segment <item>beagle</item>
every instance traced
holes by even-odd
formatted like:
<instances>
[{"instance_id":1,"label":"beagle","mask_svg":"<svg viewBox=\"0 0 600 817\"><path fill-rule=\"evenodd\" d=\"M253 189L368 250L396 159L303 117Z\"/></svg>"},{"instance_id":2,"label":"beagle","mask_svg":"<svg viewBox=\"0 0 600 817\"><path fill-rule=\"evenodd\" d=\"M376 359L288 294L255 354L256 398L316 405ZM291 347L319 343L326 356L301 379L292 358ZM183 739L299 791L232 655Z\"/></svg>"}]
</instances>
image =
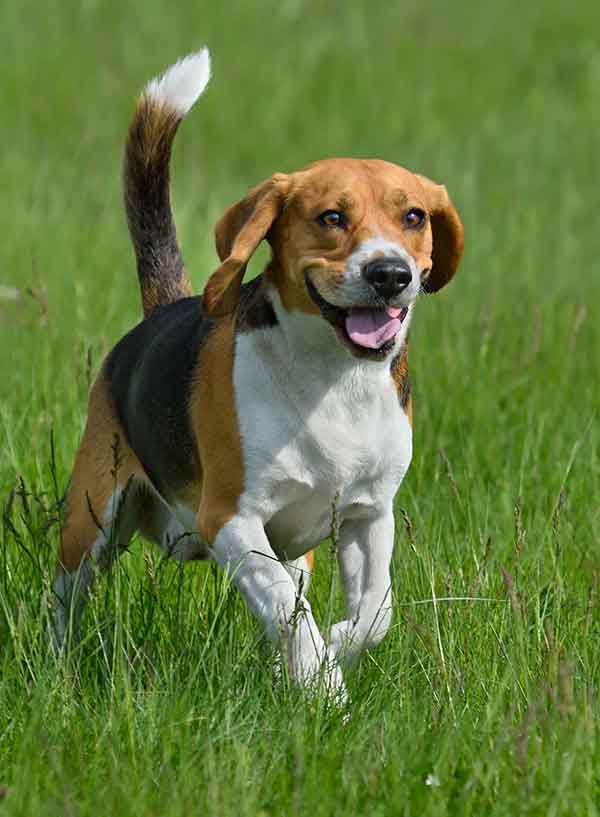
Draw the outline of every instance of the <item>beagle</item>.
<instances>
[{"instance_id":1,"label":"beagle","mask_svg":"<svg viewBox=\"0 0 600 817\"><path fill-rule=\"evenodd\" d=\"M141 289L144 319L111 350L90 392L88 418L70 482L55 581L55 632L62 642L70 626L76 629L95 566L107 567L137 529L178 560L215 559L229 574L269 637L280 646L292 678L309 688L323 672L330 692L344 695L342 666L379 642L389 628L392 610L390 567L394 538L394 498L412 459L412 411L407 359L408 328L419 292L436 292L454 276L463 251L463 227L444 187L383 160L327 159L290 174L276 173L227 210L216 225L216 247L221 262L201 296L193 296L176 237L169 197L169 159L177 127L207 86L211 70L207 49L182 59L147 85L138 102L125 147L124 200ZM321 636L305 595L313 559L311 549L330 533L333 507L339 527L338 558L347 607L346 617ZM243 284L246 264L264 239L271 245L272 256L261 276Z\"/></svg>"}]
</instances>

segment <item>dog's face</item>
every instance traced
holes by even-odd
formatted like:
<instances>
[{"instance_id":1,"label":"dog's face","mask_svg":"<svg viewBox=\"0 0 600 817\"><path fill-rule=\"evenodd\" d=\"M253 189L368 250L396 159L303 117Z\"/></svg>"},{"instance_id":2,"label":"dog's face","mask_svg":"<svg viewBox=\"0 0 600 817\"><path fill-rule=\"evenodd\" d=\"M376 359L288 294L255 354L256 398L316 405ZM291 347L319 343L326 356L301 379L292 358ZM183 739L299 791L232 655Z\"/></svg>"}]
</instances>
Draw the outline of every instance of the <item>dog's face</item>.
<instances>
[{"instance_id":1,"label":"dog's face","mask_svg":"<svg viewBox=\"0 0 600 817\"><path fill-rule=\"evenodd\" d=\"M218 314L234 310L247 261L262 239L267 237L274 252L267 276L277 288L285 310L321 315L333 328L339 341L356 356L381 360L390 353L408 310L421 290L435 292L453 277L463 251L463 226L444 188L396 165L378 160L332 159L318 162L291 175L277 174L250 192L246 198L226 211L216 228L217 248L223 263L210 279L204 293L208 309Z\"/></svg>"}]
</instances>

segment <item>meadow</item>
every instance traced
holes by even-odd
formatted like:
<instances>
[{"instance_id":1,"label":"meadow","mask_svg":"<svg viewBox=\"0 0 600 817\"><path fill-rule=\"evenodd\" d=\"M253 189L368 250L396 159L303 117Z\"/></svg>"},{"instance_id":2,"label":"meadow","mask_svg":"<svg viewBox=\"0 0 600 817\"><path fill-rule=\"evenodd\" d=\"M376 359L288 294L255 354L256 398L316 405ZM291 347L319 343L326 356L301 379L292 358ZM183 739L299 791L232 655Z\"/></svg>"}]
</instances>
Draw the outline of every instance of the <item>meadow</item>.
<instances>
[{"instance_id":1,"label":"meadow","mask_svg":"<svg viewBox=\"0 0 600 817\"><path fill-rule=\"evenodd\" d=\"M500 0L410 3L301 0L122 4L112 0L51 0L45 3L2 3L0 202L0 669L0 817L239 815L403 815L592 815L600 813L600 427L600 234L598 228L600 161L600 13L596 2L521 4ZM198 292L216 263L211 227L224 208L269 174L335 155L387 158L446 184L466 226L466 253L458 276L441 294L421 299L412 327L410 356L415 432L413 464L397 498L393 626L388 638L347 677L352 701L342 710L322 698L308 699L273 672L273 657L240 597L213 565L176 566L138 537L112 573L96 584L78 649L58 662L49 649L47 627L62 498L85 417L88 386L108 349L142 314L120 196L120 164L124 135L137 93L151 76L206 42L213 50L215 78L178 135L172 169L174 210L184 256ZM330 540L320 545L310 598L321 625L341 610Z\"/></svg>"}]
</instances>

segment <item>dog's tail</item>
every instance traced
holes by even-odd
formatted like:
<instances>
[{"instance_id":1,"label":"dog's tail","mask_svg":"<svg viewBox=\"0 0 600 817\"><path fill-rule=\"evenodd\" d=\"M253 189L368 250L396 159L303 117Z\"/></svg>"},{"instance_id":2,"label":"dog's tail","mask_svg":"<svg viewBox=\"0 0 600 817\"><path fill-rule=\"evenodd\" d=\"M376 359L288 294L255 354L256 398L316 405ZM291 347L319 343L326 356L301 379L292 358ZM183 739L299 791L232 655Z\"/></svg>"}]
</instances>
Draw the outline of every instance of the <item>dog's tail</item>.
<instances>
[{"instance_id":1,"label":"dog's tail","mask_svg":"<svg viewBox=\"0 0 600 817\"><path fill-rule=\"evenodd\" d=\"M210 58L209 51L205 48L178 61L163 74L149 82L139 99L126 142L123 170L124 200L130 234L135 252L145 318L157 307L190 295L192 291L178 243L170 204L169 181L169 166L172 144L179 124L205 89L210 77Z\"/></svg>"}]
</instances>

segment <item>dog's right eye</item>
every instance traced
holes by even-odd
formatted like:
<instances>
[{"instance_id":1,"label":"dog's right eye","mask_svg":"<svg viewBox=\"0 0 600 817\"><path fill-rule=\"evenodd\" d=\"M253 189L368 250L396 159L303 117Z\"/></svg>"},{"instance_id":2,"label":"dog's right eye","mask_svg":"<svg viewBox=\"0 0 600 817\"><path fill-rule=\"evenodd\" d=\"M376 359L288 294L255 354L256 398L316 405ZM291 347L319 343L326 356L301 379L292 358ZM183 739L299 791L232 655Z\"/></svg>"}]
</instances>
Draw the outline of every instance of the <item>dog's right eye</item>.
<instances>
[{"instance_id":1,"label":"dog's right eye","mask_svg":"<svg viewBox=\"0 0 600 817\"><path fill-rule=\"evenodd\" d=\"M343 213L335 210L326 210L319 215L316 220L321 226L329 228L335 227L344 228L346 225L346 219Z\"/></svg>"}]
</instances>

